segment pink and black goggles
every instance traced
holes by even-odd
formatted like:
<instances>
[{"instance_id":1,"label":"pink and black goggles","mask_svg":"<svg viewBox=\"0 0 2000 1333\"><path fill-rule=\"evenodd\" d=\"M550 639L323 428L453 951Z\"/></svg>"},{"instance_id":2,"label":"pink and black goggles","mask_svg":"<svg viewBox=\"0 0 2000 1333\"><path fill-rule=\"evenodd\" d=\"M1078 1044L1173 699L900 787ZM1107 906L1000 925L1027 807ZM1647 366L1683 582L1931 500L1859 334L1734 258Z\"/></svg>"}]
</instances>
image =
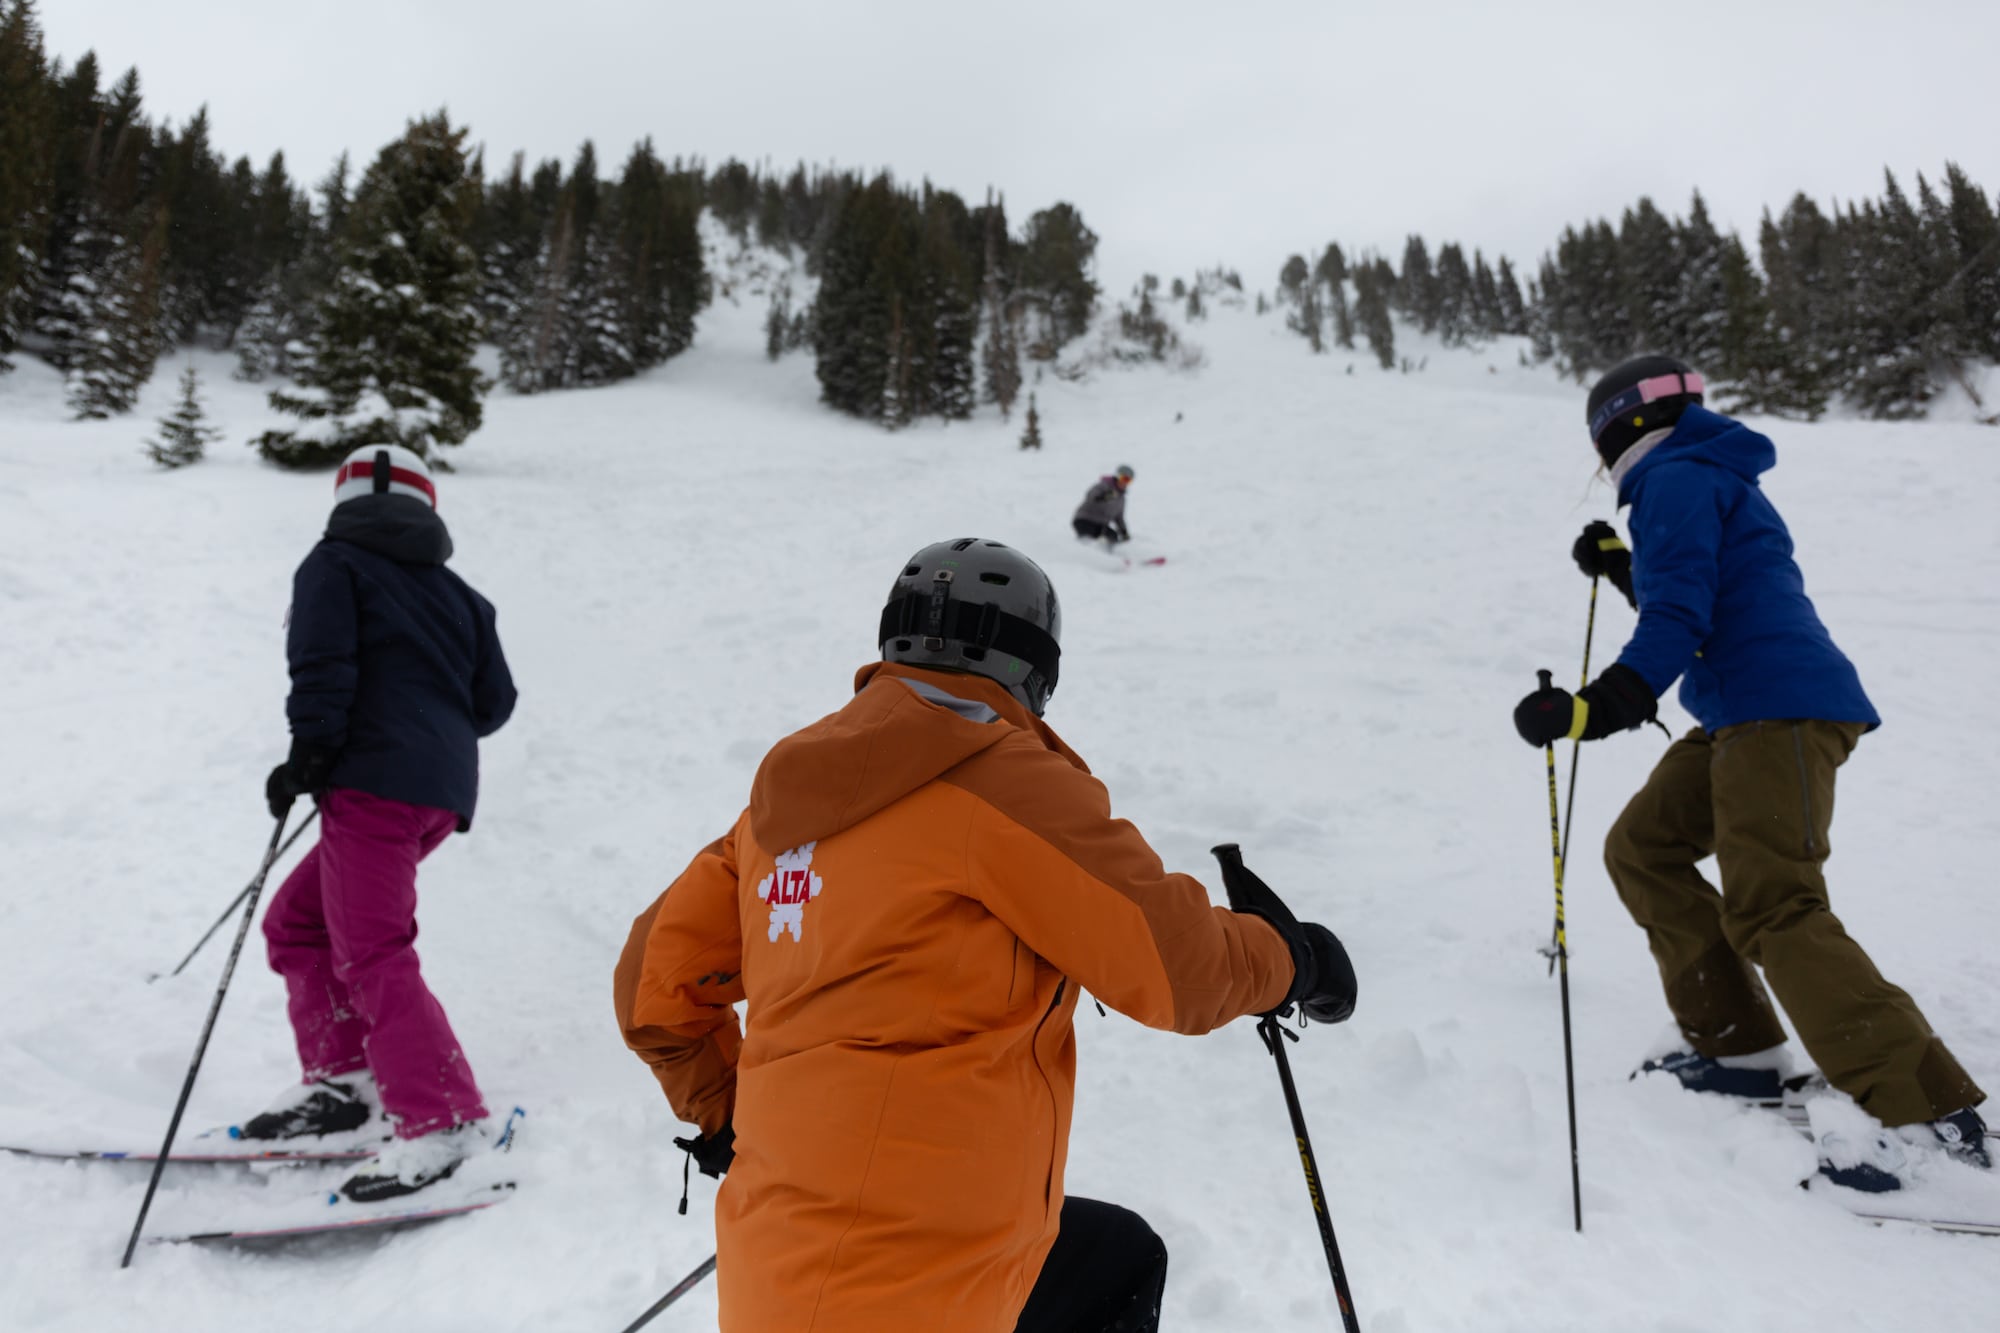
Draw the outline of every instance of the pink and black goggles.
<instances>
[{"instance_id":1,"label":"pink and black goggles","mask_svg":"<svg viewBox=\"0 0 2000 1333\"><path fill-rule=\"evenodd\" d=\"M1617 394L1602 405L1590 421L1590 434L1595 442L1612 422L1627 413L1646 404L1667 398L1685 396L1700 401L1706 387L1701 375L1691 371L1662 374L1640 381Z\"/></svg>"}]
</instances>

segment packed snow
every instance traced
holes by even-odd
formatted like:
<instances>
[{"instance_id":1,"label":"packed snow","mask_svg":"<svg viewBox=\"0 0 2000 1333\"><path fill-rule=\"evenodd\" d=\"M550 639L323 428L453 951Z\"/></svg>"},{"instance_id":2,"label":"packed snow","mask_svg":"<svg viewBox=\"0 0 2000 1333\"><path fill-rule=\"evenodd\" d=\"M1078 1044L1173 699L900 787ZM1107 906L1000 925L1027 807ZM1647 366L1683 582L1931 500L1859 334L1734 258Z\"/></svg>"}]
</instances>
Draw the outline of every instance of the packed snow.
<instances>
[{"instance_id":1,"label":"packed snow","mask_svg":"<svg viewBox=\"0 0 2000 1333\"><path fill-rule=\"evenodd\" d=\"M716 301L691 352L626 386L525 398L500 393L439 486L461 573L493 600L523 698L513 723L486 744L478 826L427 862L420 879L423 963L496 1110L524 1107L507 1205L415 1232L261 1252L154 1246L117 1271L146 1170L0 1157L0 1325L12 1331L617 1330L713 1250L709 1180L682 1218L675 1119L613 1023L610 973L632 917L734 816L768 744L841 704L901 559L935 538L990 535L1040 559L1065 601L1065 666L1049 715L1171 865L1217 884L1208 847L1237 840L1253 870L1348 942L1362 987L1352 1023L1308 1032L1291 1050L1363 1327L1375 1333L1992 1329L2000 1312L2000 1254L1989 1240L1867 1226L1798 1184L1814 1157L1782 1122L1626 1076L1667 1026L1653 964L1597 861L1603 831L1665 744L1655 731L1584 749L1568 897L1586 1231L1572 1234L1559 1001L1538 952L1553 914L1545 770L1508 721L1541 666L1576 681L1589 591L1567 556L1578 527L1613 510L1582 431L1581 391L1501 346L1449 351L1398 330L1421 373L1382 373L1365 352L1313 356L1279 319L1221 307L1186 331L1207 364L1034 381L1045 449L1017 450L1023 412L889 434L820 409L809 354L764 359L764 299L746 283ZM195 353L212 416L229 434L198 467L159 473L139 446L172 403L179 364L165 362L131 418L72 424L55 374L26 358L0 389L0 1140L153 1147L163 1130L229 945L226 930L180 979L157 982L252 874L269 831L261 783L285 751L283 625L291 572L324 524L330 476L278 472L241 445L274 419L225 356ZM1836 911L1981 1080L2000 1083L2000 977L1990 868L2000 844L2000 755L1978 724L2000 652L2000 436L1974 424L1764 423L1780 450L1766 486L1792 526L1811 593L1887 721L1842 773L1830 876ZM1143 1212L1171 1249L1165 1328L1304 1331L1338 1324L1275 1074L1248 1021L1190 1040L1083 1008L1069 1189ZM189 1131L253 1114L297 1076L279 986L253 933L192 1100ZM337 1174L171 1169L148 1229L179 1232L293 1209ZM1066 520L1090 481L1120 462L1137 469L1128 516L1147 569L1079 548ZM1615 656L1632 616L1610 595L1598 611L1594 670ZM705 1283L653 1327L713 1327L713 1285ZM1950 1182L1987 1197L2000 1217L2000 1179Z\"/></svg>"}]
</instances>

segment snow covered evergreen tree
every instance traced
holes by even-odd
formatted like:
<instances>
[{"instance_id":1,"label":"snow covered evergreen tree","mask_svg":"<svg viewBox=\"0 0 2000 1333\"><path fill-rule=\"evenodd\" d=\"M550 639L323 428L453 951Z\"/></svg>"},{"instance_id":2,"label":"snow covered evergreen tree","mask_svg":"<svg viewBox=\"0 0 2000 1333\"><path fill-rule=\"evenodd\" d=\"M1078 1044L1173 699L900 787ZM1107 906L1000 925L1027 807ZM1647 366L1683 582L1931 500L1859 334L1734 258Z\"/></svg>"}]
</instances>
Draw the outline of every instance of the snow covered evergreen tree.
<instances>
[{"instance_id":1,"label":"snow covered evergreen tree","mask_svg":"<svg viewBox=\"0 0 2000 1333\"><path fill-rule=\"evenodd\" d=\"M1020 441L1020 448L1024 450L1033 449L1039 451L1043 444L1039 417L1035 395L1031 392L1023 435Z\"/></svg>"},{"instance_id":2,"label":"snow covered evergreen tree","mask_svg":"<svg viewBox=\"0 0 2000 1333\"><path fill-rule=\"evenodd\" d=\"M68 404L79 419L103 419L129 411L152 372L159 349L161 258L165 250L166 220L163 210L156 213L150 228L137 240L107 228L100 245L92 244L89 269L71 273L71 307L78 321L78 336L67 371L66 392Z\"/></svg>"},{"instance_id":3,"label":"snow covered evergreen tree","mask_svg":"<svg viewBox=\"0 0 2000 1333\"><path fill-rule=\"evenodd\" d=\"M265 457L288 466L328 466L363 444L399 444L429 459L439 446L460 444L480 424L483 382L472 361L478 331L476 259L466 240L481 183L468 173L463 129L454 129L442 112L411 123L403 137L384 148L359 185L337 247L338 269L330 289L318 302L308 364L301 368L299 388L272 391L272 407L303 419L298 427L268 431L255 442Z\"/></svg>"},{"instance_id":4,"label":"snow covered evergreen tree","mask_svg":"<svg viewBox=\"0 0 2000 1333\"><path fill-rule=\"evenodd\" d=\"M0 3L0 373L10 368L9 358L28 326L54 189L50 142L53 132L53 96L40 28L32 0Z\"/></svg>"},{"instance_id":5,"label":"snow covered evergreen tree","mask_svg":"<svg viewBox=\"0 0 2000 1333\"><path fill-rule=\"evenodd\" d=\"M199 397L198 378L195 368L190 363L184 370L180 383L180 397L173 411L160 421L158 438L145 442L145 451L154 462L165 468L178 468L198 462L203 458L206 445L220 438L222 432L207 425Z\"/></svg>"}]
</instances>

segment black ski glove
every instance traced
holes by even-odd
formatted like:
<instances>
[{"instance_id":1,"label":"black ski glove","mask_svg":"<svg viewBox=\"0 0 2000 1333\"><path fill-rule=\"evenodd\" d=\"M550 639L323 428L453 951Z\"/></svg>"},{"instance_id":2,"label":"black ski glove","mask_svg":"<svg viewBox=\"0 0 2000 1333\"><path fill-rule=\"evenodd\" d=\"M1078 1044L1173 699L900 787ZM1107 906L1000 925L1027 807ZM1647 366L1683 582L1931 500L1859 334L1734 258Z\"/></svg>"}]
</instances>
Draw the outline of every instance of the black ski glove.
<instances>
[{"instance_id":1,"label":"black ski glove","mask_svg":"<svg viewBox=\"0 0 2000 1333\"><path fill-rule=\"evenodd\" d=\"M1630 550L1607 521L1596 520L1586 526L1573 547L1572 554L1580 570L1588 577L1605 577L1636 610L1637 604L1632 582L1632 559Z\"/></svg>"},{"instance_id":2,"label":"black ski glove","mask_svg":"<svg viewBox=\"0 0 2000 1333\"><path fill-rule=\"evenodd\" d=\"M1513 713L1517 731L1528 744L1539 747L1564 739L1595 740L1654 721L1658 702L1641 675L1621 664L1615 664L1575 695L1554 686L1533 692L1522 699Z\"/></svg>"},{"instance_id":3,"label":"black ski glove","mask_svg":"<svg viewBox=\"0 0 2000 1333\"><path fill-rule=\"evenodd\" d=\"M679 1214L684 1215L688 1212L688 1164L695 1166L703 1175L713 1178L722 1178L733 1163L734 1155L734 1130L731 1122L712 1135L702 1135L692 1138L675 1137L674 1143L688 1154L684 1163L683 1193L678 1208Z\"/></svg>"},{"instance_id":4,"label":"black ski glove","mask_svg":"<svg viewBox=\"0 0 2000 1333\"><path fill-rule=\"evenodd\" d=\"M1308 922L1303 925L1313 964L1314 978L1309 988L1298 994L1298 1003L1306 1018L1314 1022L1332 1024L1343 1022L1352 1016L1357 996L1357 983L1351 962L1341 942L1327 927L1315 922Z\"/></svg>"},{"instance_id":5,"label":"black ski glove","mask_svg":"<svg viewBox=\"0 0 2000 1333\"><path fill-rule=\"evenodd\" d=\"M691 1139L676 1137L674 1141L677 1147L682 1148L703 1175L713 1178L722 1178L733 1163L734 1153L734 1131L732 1122L713 1135L702 1135Z\"/></svg>"},{"instance_id":6,"label":"black ski glove","mask_svg":"<svg viewBox=\"0 0 2000 1333\"><path fill-rule=\"evenodd\" d=\"M273 769L267 780L266 789L267 806L274 818L281 819L287 815L298 795L319 795L325 790L331 770L338 756L338 750L294 739L288 760Z\"/></svg>"},{"instance_id":7,"label":"black ski glove","mask_svg":"<svg viewBox=\"0 0 2000 1333\"><path fill-rule=\"evenodd\" d=\"M1276 930L1288 947L1294 963L1294 980L1282 1002L1269 1013L1286 1018L1296 1004L1310 1020L1328 1023L1345 1021L1353 1012L1357 986L1350 960L1338 939L1325 927L1316 923L1301 923L1270 887L1243 864L1237 844L1224 844L1211 850L1221 865L1225 888L1232 910L1262 918Z\"/></svg>"}]
</instances>

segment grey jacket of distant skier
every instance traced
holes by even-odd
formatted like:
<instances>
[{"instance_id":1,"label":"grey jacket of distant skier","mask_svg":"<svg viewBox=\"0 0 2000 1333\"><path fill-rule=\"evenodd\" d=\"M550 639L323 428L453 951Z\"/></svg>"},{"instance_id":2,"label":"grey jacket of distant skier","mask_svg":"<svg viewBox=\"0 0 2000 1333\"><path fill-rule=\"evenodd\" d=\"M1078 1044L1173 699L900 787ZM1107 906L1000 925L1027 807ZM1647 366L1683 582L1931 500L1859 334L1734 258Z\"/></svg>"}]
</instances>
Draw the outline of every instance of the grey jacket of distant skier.
<instances>
[{"instance_id":1,"label":"grey jacket of distant skier","mask_svg":"<svg viewBox=\"0 0 2000 1333\"><path fill-rule=\"evenodd\" d=\"M1074 520L1084 520L1120 529L1124 527L1125 494L1113 476L1105 476L1092 486L1073 516Z\"/></svg>"}]
</instances>

